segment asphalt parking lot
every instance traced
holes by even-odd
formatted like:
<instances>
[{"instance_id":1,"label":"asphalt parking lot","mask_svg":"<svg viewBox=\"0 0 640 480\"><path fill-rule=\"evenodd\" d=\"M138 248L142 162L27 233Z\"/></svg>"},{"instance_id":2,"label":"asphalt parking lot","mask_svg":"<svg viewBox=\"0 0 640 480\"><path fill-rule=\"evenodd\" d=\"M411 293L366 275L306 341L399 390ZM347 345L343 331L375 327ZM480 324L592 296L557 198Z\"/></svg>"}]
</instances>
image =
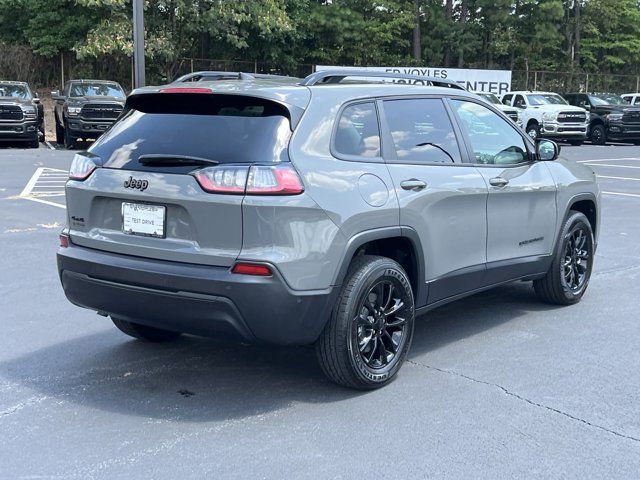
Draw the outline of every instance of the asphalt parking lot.
<instances>
[{"instance_id":1,"label":"asphalt parking lot","mask_svg":"<svg viewBox=\"0 0 640 480\"><path fill-rule=\"evenodd\" d=\"M324 478L575 478L638 479L640 464L640 146L563 146L562 157L590 165L599 175L603 192L600 244L589 290L579 305L557 309L538 303L529 284L513 284L442 307L419 319L408 363L393 384L375 392L359 393L338 388L325 379L310 348L274 349L225 344L188 336L170 345L150 345L133 341L116 330L109 320L67 303L59 284L55 264L58 235L65 218L63 184L74 152L44 148L38 150L0 149L1 338L0 356L0 479L41 478L79 479Z\"/></svg>"}]
</instances>

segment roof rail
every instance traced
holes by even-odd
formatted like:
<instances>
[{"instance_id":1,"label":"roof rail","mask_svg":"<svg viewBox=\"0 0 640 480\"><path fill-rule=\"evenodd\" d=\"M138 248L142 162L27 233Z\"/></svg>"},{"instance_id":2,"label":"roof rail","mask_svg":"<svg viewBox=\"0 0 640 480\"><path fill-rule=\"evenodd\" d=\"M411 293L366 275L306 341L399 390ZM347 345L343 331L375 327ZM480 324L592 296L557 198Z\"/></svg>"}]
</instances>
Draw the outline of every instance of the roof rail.
<instances>
[{"instance_id":1,"label":"roof rail","mask_svg":"<svg viewBox=\"0 0 640 480\"><path fill-rule=\"evenodd\" d=\"M454 81L440 78L416 75L389 72L365 71L325 70L313 73L302 80L299 85L305 86L309 86L321 84L335 84L339 83L344 79L348 77L371 78L385 78L413 80L427 83L433 86L453 88L467 91L462 85Z\"/></svg>"},{"instance_id":2,"label":"roof rail","mask_svg":"<svg viewBox=\"0 0 640 480\"><path fill-rule=\"evenodd\" d=\"M224 71L196 71L180 76L171 83L177 83L196 76L215 77L212 81L237 80L243 80L248 81L258 79L271 79L275 80L280 79L282 80L287 79L295 79L295 77L291 77L280 75L257 73L236 72Z\"/></svg>"}]
</instances>

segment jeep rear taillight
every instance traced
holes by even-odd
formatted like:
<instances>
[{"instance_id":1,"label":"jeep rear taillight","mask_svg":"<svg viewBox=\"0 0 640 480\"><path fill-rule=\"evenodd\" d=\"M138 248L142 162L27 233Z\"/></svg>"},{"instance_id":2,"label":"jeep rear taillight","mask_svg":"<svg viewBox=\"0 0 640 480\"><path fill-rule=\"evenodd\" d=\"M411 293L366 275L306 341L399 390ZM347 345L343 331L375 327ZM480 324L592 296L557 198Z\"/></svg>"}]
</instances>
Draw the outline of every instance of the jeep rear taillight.
<instances>
[{"instance_id":1,"label":"jeep rear taillight","mask_svg":"<svg viewBox=\"0 0 640 480\"><path fill-rule=\"evenodd\" d=\"M294 195L302 193L304 189L301 180L294 168L290 165L280 165L271 166L260 165L246 166L231 165L227 166L218 166L201 169L192 173L202 188L209 193L260 195Z\"/></svg>"},{"instance_id":2,"label":"jeep rear taillight","mask_svg":"<svg viewBox=\"0 0 640 480\"><path fill-rule=\"evenodd\" d=\"M82 181L88 178L93 172L97 167L96 163L90 158L84 155L80 154L76 154L73 159L69 172L69 179L78 181Z\"/></svg>"}]
</instances>

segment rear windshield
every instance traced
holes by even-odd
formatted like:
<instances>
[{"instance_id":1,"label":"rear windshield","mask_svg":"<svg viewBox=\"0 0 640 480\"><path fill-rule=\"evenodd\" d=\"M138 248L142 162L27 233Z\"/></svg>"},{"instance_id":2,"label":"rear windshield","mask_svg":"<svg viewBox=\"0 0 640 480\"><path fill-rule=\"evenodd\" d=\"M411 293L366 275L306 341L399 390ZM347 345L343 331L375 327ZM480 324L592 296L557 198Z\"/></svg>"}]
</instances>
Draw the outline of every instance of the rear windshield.
<instances>
[{"instance_id":1,"label":"rear windshield","mask_svg":"<svg viewBox=\"0 0 640 480\"><path fill-rule=\"evenodd\" d=\"M220 164L273 163L289 161L287 151L291 132L287 109L279 104L259 98L234 95L196 94L148 94L130 98L122 116L89 150L102 159L104 167L134 170L170 171L177 173L194 170L193 166L170 165L170 163L150 165L144 163L145 156L183 157L190 157L211 160Z\"/></svg>"}]
</instances>

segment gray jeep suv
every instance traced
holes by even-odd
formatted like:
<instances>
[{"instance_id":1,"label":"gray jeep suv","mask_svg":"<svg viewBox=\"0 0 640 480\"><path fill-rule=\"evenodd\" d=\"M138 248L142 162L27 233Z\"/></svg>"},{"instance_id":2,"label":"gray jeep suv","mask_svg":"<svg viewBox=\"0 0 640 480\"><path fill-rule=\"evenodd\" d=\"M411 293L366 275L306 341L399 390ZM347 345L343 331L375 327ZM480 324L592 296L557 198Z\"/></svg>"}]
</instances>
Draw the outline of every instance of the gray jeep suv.
<instances>
[{"instance_id":1,"label":"gray jeep suv","mask_svg":"<svg viewBox=\"0 0 640 480\"><path fill-rule=\"evenodd\" d=\"M184 333L284 345L315 344L321 366L330 379L347 387L370 389L386 384L397 374L410 348L415 317L448 301L515 280L531 281L541 300L562 306L580 301L589 282L599 228L599 190L592 170L582 165L557 159L558 147L548 139L535 143L498 109L449 81L421 77L423 85L385 83L387 74L367 74L374 82L352 79L339 72L319 72L295 84L260 79L180 84L136 90L128 97L123 115L87 152L75 155L67 185L68 226L62 231L57 259L62 286L70 302L110 317L122 332L147 341L171 340Z\"/></svg>"}]
</instances>

